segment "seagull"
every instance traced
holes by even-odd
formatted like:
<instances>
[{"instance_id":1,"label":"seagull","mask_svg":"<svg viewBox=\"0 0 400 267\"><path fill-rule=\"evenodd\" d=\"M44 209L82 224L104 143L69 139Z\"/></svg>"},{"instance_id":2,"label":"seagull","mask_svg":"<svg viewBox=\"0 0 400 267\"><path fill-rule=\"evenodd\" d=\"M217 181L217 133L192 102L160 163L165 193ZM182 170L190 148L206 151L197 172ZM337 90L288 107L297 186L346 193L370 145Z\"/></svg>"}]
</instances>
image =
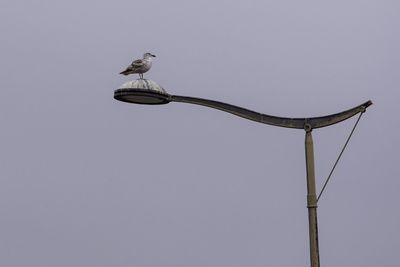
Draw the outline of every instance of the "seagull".
<instances>
[{"instance_id":1,"label":"seagull","mask_svg":"<svg viewBox=\"0 0 400 267\"><path fill-rule=\"evenodd\" d=\"M151 67L152 65L152 57L156 57L156 56L150 53L146 53L143 55L143 59L138 59L133 61L126 69L119 74L127 75L132 74L139 74L141 80L142 78L143 80L143 73L147 72Z\"/></svg>"}]
</instances>

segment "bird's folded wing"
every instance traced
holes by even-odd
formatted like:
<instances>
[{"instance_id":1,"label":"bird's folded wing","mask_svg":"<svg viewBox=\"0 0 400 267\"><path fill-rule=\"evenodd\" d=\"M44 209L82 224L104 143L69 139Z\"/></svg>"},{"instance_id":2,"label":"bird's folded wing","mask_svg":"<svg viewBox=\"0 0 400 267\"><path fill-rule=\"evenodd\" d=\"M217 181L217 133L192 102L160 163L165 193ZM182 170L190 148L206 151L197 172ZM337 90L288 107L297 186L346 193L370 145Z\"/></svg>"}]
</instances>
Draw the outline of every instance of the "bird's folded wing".
<instances>
[{"instance_id":1,"label":"bird's folded wing","mask_svg":"<svg viewBox=\"0 0 400 267\"><path fill-rule=\"evenodd\" d=\"M139 67L143 65L144 63L144 61L140 59L133 61L131 65L134 67Z\"/></svg>"}]
</instances>

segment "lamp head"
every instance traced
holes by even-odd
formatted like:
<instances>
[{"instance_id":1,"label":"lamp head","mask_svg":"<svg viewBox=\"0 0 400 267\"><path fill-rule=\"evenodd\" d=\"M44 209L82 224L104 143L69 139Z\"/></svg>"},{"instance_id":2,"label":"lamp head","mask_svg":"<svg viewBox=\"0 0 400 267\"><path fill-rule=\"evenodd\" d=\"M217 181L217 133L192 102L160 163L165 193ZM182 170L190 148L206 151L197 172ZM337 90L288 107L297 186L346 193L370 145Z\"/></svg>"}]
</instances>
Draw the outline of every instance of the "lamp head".
<instances>
[{"instance_id":1,"label":"lamp head","mask_svg":"<svg viewBox=\"0 0 400 267\"><path fill-rule=\"evenodd\" d=\"M120 86L120 88L114 91L114 98L117 100L130 103L141 104L153 105L162 104L166 104L170 102L170 95L159 85L155 82L151 80L145 79L139 79L127 82Z\"/></svg>"}]
</instances>

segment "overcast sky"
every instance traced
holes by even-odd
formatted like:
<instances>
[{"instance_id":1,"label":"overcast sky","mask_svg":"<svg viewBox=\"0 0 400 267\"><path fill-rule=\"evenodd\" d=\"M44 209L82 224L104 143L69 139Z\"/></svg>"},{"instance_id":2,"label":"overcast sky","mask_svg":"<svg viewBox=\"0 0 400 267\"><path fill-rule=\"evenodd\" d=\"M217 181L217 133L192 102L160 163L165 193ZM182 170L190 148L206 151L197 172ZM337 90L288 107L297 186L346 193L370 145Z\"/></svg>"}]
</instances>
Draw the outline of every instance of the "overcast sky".
<instances>
[{"instance_id":1,"label":"overcast sky","mask_svg":"<svg viewBox=\"0 0 400 267\"><path fill-rule=\"evenodd\" d=\"M399 143L400 129L399 109L400 69L400 2L395 0L277 1L230 1L224 0L172 1L109 1L1 0L0 5L0 145L0 267L224 267L309 266L308 221L306 203L306 178L304 152L304 131L263 125L205 107L176 103L158 106L133 105L113 100L113 93L122 83L138 77L118 75L132 60L148 52L157 55L152 68L144 77L157 82L170 93L218 100L272 115L292 117L307 117L331 114L353 107L371 99L374 103L363 116L319 204L318 212L321 266L328 267L395 267L400 266L400 198ZM339 124L313 131L318 189L320 189L355 122L355 117Z\"/></svg>"}]
</instances>

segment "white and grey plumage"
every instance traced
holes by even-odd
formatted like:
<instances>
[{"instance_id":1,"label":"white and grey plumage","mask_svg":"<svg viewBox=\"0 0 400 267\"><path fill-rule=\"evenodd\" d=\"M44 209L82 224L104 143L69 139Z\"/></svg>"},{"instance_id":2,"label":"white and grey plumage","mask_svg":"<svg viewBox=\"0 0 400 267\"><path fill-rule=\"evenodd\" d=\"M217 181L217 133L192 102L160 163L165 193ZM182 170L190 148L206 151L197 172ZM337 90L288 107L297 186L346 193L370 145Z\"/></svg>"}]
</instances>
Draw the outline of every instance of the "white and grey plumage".
<instances>
[{"instance_id":1,"label":"white and grey plumage","mask_svg":"<svg viewBox=\"0 0 400 267\"><path fill-rule=\"evenodd\" d=\"M143 73L147 72L151 67L152 65L152 58L156 56L150 53L146 53L143 55L143 59L134 60L125 70L120 73L121 74L125 75L134 74L139 74L140 78L143 79Z\"/></svg>"}]
</instances>

